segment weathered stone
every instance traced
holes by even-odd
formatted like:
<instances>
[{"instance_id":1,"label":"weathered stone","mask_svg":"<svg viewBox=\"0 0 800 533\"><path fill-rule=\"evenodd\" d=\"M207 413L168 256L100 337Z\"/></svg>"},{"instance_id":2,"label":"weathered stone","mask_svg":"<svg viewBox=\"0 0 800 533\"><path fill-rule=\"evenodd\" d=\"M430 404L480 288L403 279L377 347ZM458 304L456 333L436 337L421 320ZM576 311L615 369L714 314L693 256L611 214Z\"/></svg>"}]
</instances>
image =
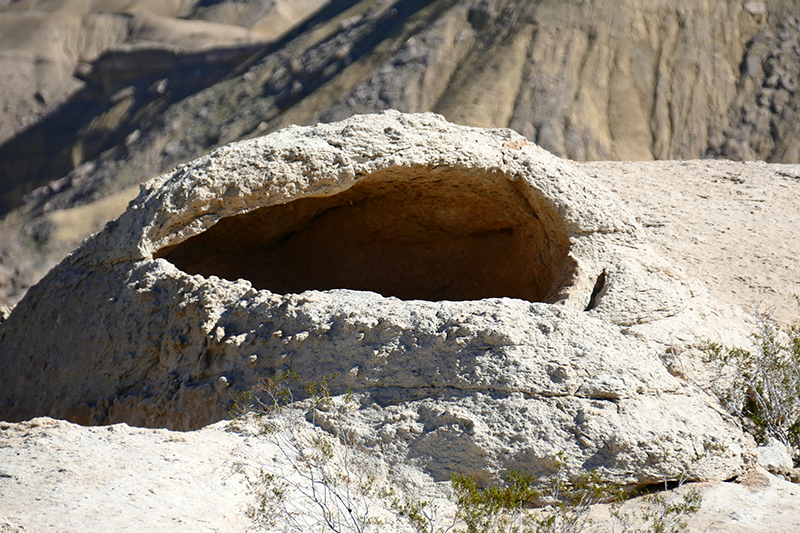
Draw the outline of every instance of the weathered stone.
<instances>
[{"instance_id":1,"label":"weathered stone","mask_svg":"<svg viewBox=\"0 0 800 533\"><path fill-rule=\"evenodd\" d=\"M18 420L44 414L86 423L124 422L189 430L226 417L233 401L263 378L292 369L308 382L328 375L335 394L350 389L361 403L351 420L368 449L380 449L390 461L417 460L438 480L458 470L484 477L508 467L543 473L552 471L554 454L565 451L570 469L597 468L604 476L628 483L648 483L686 473L697 479L730 479L752 460L752 445L710 396L669 374L650 342L664 343L661 322L702 324L691 290L647 248L642 228L620 200L571 165L530 144L512 130L482 130L451 125L433 114L409 115L389 112L311 128L292 127L268 136L224 147L149 182L121 217L85 243L34 287L0 326L0 418Z\"/></svg>"},{"instance_id":2,"label":"weathered stone","mask_svg":"<svg viewBox=\"0 0 800 533\"><path fill-rule=\"evenodd\" d=\"M756 77L762 75L763 71L760 58L749 56L744 60L742 70L745 75L752 77Z\"/></svg>"},{"instance_id":3,"label":"weathered stone","mask_svg":"<svg viewBox=\"0 0 800 533\"><path fill-rule=\"evenodd\" d=\"M769 438L766 444L757 448L758 465L774 474L785 475L792 474L794 467L791 450L786 445L774 438Z\"/></svg>"},{"instance_id":4,"label":"weathered stone","mask_svg":"<svg viewBox=\"0 0 800 533\"><path fill-rule=\"evenodd\" d=\"M776 113L781 113L786 105L789 101L790 97L790 93L786 90L776 90L772 96L771 107L772 111Z\"/></svg>"},{"instance_id":5,"label":"weathered stone","mask_svg":"<svg viewBox=\"0 0 800 533\"><path fill-rule=\"evenodd\" d=\"M135 428L123 424L100 427L85 427L58 420L40 418L16 424L0 423L0 436L4 445L0 450L0 529L3 533L58 532L100 533L162 530L167 522L170 533L192 533L209 530L242 533L252 530L253 524L245 514L246 505L255 502L242 478L231 473L224 465L247 459L248 464L286 464L283 455L268 439L250 437L231 430L230 424L221 423L190 432ZM736 482L693 483L684 485L672 501L680 503L687 490L699 491L704 499L700 509L685 520L685 533L720 531L727 533L767 533L797 531L800 526L800 494L797 485L782 480L757 467ZM402 480L421 498L435 505L437 524L449 527L454 505L447 495L448 484L432 484L411 464L400 466ZM391 503L382 498L370 502L370 516L387 520L380 530L401 533L416 531L385 507ZM593 531L619 531L623 526L609 514L611 504L595 506L590 516ZM640 510L641 496L626 504L626 510Z\"/></svg>"},{"instance_id":6,"label":"weathered stone","mask_svg":"<svg viewBox=\"0 0 800 533\"><path fill-rule=\"evenodd\" d=\"M751 1L744 4L744 8L748 13L753 14L762 14L767 12L766 6L764 2L756 1Z\"/></svg>"}]
</instances>

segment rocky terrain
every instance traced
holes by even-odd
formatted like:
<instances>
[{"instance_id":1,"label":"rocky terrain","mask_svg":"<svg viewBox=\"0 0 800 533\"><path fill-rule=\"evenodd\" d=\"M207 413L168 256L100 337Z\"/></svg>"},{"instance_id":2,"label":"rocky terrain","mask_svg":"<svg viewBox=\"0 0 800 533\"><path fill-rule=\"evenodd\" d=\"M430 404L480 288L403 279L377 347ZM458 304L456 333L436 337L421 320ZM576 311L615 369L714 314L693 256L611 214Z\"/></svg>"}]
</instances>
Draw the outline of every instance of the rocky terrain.
<instances>
[{"instance_id":1,"label":"rocky terrain","mask_svg":"<svg viewBox=\"0 0 800 533\"><path fill-rule=\"evenodd\" d=\"M751 314L758 311L772 315L781 322L790 323L800 318L800 309L794 295L800 293L800 283L795 275L800 267L800 260L792 236L794 227L800 223L800 211L795 199L800 192L800 175L798 166L720 161L666 161L662 162L596 162L578 166L624 199L629 206L638 212L650 243L661 256L690 276L703 281L713 298L741 308Z\"/></svg>"},{"instance_id":2,"label":"rocky terrain","mask_svg":"<svg viewBox=\"0 0 800 533\"><path fill-rule=\"evenodd\" d=\"M85 427L58 420L41 418L18 424L0 424L0 531L7 533L50 532L56 533L121 532L136 529L183 532L242 532L250 530L252 524L245 515L246 504L251 501L241 477L233 474L232 463L244 454L256 460L270 457L276 452L267 442L248 438L227 430L224 422L197 431L185 432L130 427L124 424L99 427ZM701 510L689 520L687 532L766 533L796 531L800 525L800 487L759 469L737 482L690 484L702 492L704 504ZM595 513L597 530L610 531L612 526L607 509L598 508Z\"/></svg>"},{"instance_id":3,"label":"rocky terrain","mask_svg":"<svg viewBox=\"0 0 800 533\"><path fill-rule=\"evenodd\" d=\"M798 318L798 247L792 236L800 220L799 126L800 22L794 1L768 0L513 2L504 0L214 1L0 0L0 65L13 74L0 81L0 421L0 511L0 531L104 531L129 529L243 531L250 525L243 512L249 497L233 463L272 461L279 450L224 423L233 401L263 377L301 367L304 381L332 374L335 399L347 387L358 404L347 429L386 476L402 464L404 478L436 500L453 471L490 481L507 467L551 474L554 454L567 451L567 472L595 469L605 478L638 487L688 475L705 500L689 531L795 531L800 527L798 473L779 449L759 447L706 391L709 370L698 359L708 340L747 346L757 309L785 322ZM444 116L383 114L336 123L356 113L391 109ZM303 427L333 430L331 415L319 411ZM262 137L287 125L328 123ZM594 510L601 525L610 523L607 507ZM461 129L457 124L513 130Z\"/></svg>"},{"instance_id":4,"label":"rocky terrain","mask_svg":"<svg viewBox=\"0 0 800 533\"><path fill-rule=\"evenodd\" d=\"M511 127L556 155L577 160L685 159L714 157L798 163L797 100L799 29L792 0L692 1L639 0L622 5L611 1L513 3L503 0L393 2L389 1L303 2L293 14L281 2L170 3L156 9L143 2L86 2L76 16L74 2L13 2L0 12L9 25L21 19L45 34L60 20L72 20L76 45L59 52L59 71L46 79L64 80L63 89L47 88L31 74L7 89L6 141L0 148L0 212L16 209L0 236L0 292L9 306L80 239L62 242L49 211L86 205L114 194L116 199L92 209L110 216L109 203L133 197L128 188L230 141L261 135L290 124L308 124L391 108L406 112L436 111L455 123L485 127ZM14 41L9 35L7 60L34 62L46 40Z\"/></svg>"},{"instance_id":5,"label":"rocky terrain","mask_svg":"<svg viewBox=\"0 0 800 533\"><path fill-rule=\"evenodd\" d=\"M346 423L361 448L388 468L408 465L406 475L436 499L452 472L466 473L487 482L507 468L552 474L554 454L566 452L568 473L593 468L606 479L642 486L686 475L699 482L710 501L694 525L750 528L755 517L729 508L754 492L778 506L794 499L799 492L756 466L766 455L702 387L707 377L698 356L708 339L745 345L752 318L736 307L710 299L706 286L682 273L705 264L689 256L672 264L657 254L692 250L675 244L691 202L712 200L711 207L734 213L748 205L736 243L758 249L761 214L751 204L783 195L752 197L761 186L797 187L796 166L741 163L593 163L578 167L548 154L511 130L478 130L450 125L437 115L403 115L393 112L308 128L295 128L221 149L150 182L119 219L88 240L32 289L2 324L0 417L13 422L47 414L87 424L127 423L187 430L225 419L233 401L263 378L292 369L306 382L327 376L335 396L346 388L357 402ZM65 447L85 429L47 421L5 425L7 441L33 454L49 439ZM676 205L658 202L649 183L679 167L685 185ZM270 457L272 443L242 435L220 438L232 458L249 446ZM23 458L13 460L7 490L42 491L38 478L21 472ZM599 182L604 179L614 188L638 186L639 207L629 208ZM114 426L122 439L183 438ZM708 234L721 234L725 216L695 217ZM35 523L13 503L7 511L9 528ZM213 516L234 530L244 527L240 510ZM716 243L720 265L738 255L725 241ZM739 286L755 296L757 272L747 272ZM313 424L330 429L336 420L318 411ZM779 523L790 531L799 517L785 512ZM81 492L80 474L58 484ZM787 458L769 467L794 476ZM241 479L230 474L231 492L242 497ZM195 434L204 439L225 432L223 425ZM789 269L796 253L772 254ZM122 445L113 439L97 448L98 455ZM296 267L324 263L325 269Z\"/></svg>"}]
</instances>

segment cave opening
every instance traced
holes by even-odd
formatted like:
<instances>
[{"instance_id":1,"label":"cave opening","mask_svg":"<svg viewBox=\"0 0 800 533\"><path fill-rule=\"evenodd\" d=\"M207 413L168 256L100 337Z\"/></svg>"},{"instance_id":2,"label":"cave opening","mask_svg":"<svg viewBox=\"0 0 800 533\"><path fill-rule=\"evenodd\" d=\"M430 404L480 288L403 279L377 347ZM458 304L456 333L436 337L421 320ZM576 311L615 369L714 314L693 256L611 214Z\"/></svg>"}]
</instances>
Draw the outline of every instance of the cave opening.
<instances>
[{"instance_id":1,"label":"cave opening","mask_svg":"<svg viewBox=\"0 0 800 533\"><path fill-rule=\"evenodd\" d=\"M166 259L188 274L213 275L229 280L246 279L256 288L282 294L314 290L347 289L371 291L405 300L475 300L493 297L508 297L547 302L560 287L555 286L566 268L569 245L566 229L554 210L499 173L423 167L386 170L363 178L349 189L330 196L303 197L283 204L256 208L243 214L223 218L209 229L178 244L161 249L154 257Z\"/></svg>"}]
</instances>

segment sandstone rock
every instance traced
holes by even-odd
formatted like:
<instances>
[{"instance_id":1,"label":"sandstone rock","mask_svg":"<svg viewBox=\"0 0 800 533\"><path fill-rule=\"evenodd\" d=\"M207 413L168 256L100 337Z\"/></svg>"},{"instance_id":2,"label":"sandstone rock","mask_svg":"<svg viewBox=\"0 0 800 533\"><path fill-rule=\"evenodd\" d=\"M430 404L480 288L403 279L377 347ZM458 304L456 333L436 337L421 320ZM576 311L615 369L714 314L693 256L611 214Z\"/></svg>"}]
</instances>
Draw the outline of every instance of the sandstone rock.
<instances>
[{"instance_id":1,"label":"sandstone rock","mask_svg":"<svg viewBox=\"0 0 800 533\"><path fill-rule=\"evenodd\" d=\"M755 1L751 1L744 4L744 8L748 13L753 14L764 14L767 10L766 6L763 2Z\"/></svg>"},{"instance_id":2,"label":"sandstone rock","mask_svg":"<svg viewBox=\"0 0 800 533\"><path fill-rule=\"evenodd\" d=\"M769 438L766 444L757 448L758 463L761 467L774 474L791 474L794 468L791 451L786 445L774 438Z\"/></svg>"},{"instance_id":3,"label":"sandstone rock","mask_svg":"<svg viewBox=\"0 0 800 533\"><path fill-rule=\"evenodd\" d=\"M800 246L784 248L784 242L795 242L780 237L791 235L800 222L800 204L794 200L800 196L800 166L724 161L695 160L691 161L619 162L599 162L579 164L579 168L619 195L633 211L639 213L650 245L664 259L663 270L680 270L696 282L686 284L683 289L695 295L699 286L707 288L713 301L724 302L752 314L768 312L780 323L788 324L800 319L794 294L800 294L800 280L785 273L796 272ZM715 338L729 346L748 346L748 334L758 329L754 322L742 328L730 327L737 319L729 309L715 327L718 333L707 333L705 338ZM671 331L685 330L686 326L674 326Z\"/></svg>"},{"instance_id":4,"label":"sandstone rock","mask_svg":"<svg viewBox=\"0 0 800 533\"><path fill-rule=\"evenodd\" d=\"M57 420L40 418L17 424L0 423L0 495L0 528L1 532L92 533L169 530L174 532L223 531L234 533L252 531L252 524L245 515L245 506L253 500L240 476L231 475L230 463L246 457L253 461L273 461L280 453L264 439L254 439L230 430L229 424L219 423L193 432L176 432L160 429L143 429L120 424L110 426L84 427ZM800 525L800 487L756 468L737 482L694 483L684 485L682 492L692 489L702 492L703 504L699 512L687 520L687 533L718 531L738 533L767 533L796 531ZM406 465L403 472L406 477L422 481L420 496L438 505L441 525L449 510L449 502L440 487L427 483L413 465ZM593 528L601 531L620 530L604 504L592 512ZM383 501L375 502L374 515L391 517ZM641 503L641 497L630 503L632 510ZM411 530L392 526L391 531L405 532Z\"/></svg>"},{"instance_id":5,"label":"sandstone rock","mask_svg":"<svg viewBox=\"0 0 800 533\"><path fill-rule=\"evenodd\" d=\"M248 498L244 485L231 476L230 468L226 466L233 458L231 454L237 447L245 444L240 436L215 426L193 433L176 433L163 430L132 428L125 425L86 428L58 420L39 418L19 424L0 424L0 495L0 530L4 533L54 532L73 533L93 531L116 532L135 530L165 530L185 532L209 530L245 532L250 524L243 512ZM266 443L247 447L256 456L269 458L270 447Z\"/></svg>"},{"instance_id":6,"label":"sandstone rock","mask_svg":"<svg viewBox=\"0 0 800 533\"><path fill-rule=\"evenodd\" d=\"M457 470L486 478L507 467L550 473L555 453L566 452L570 469L595 468L608 478L640 485L687 473L695 479L728 479L752 460L752 445L711 397L668 373L651 341L665 334L659 323L678 324L691 333L704 319L695 294L648 249L641 226L620 200L571 165L530 144L512 130L481 130L452 125L433 114L409 115L389 112L311 128L292 127L268 136L224 147L148 183L122 216L85 243L32 288L0 328L0 418L18 420L44 414L86 423L124 422L189 430L225 418L233 401L263 378L291 369L308 381L331 375L335 394L351 389L361 404L350 420L368 449L381 450L390 461L414 460L439 481Z\"/></svg>"}]
</instances>

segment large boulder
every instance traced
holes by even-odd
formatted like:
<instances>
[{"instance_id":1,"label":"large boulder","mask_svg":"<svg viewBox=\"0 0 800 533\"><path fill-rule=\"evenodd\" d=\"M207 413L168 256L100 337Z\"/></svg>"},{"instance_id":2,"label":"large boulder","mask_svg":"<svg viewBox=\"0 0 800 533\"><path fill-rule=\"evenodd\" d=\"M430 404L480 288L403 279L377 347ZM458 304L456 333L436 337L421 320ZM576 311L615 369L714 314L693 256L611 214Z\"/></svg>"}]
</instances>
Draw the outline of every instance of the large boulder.
<instances>
[{"instance_id":1,"label":"large boulder","mask_svg":"<svg viewBox=\"0 0 800 533\"><path fill-rule=\"evenodd\" d=\"M692 286L647 249L642 228L623 203L568 163L531 144L512 130L484 130L451 125L438 115L388 112L315 127L291 127L262 138L229 145L147 183L125 213L71 254L27 294L0 328L0 419L15 421L43 414L89 424L124 423L189 430L226 418L233 401L263 378L293 369L306 382L330 375L334 395L351 389L360 404L351 419L365 445L392 460L418 460L435 479L445 479L454 471L489 477L504 467L547 473L563 451L571 469L595 468L608 477L628 483L646 483L687 473L695 479L728 479L753 460L752 446L711 396L669 372L657 346L678 327L703 320Z\"/></svg>"}]
</instances>

